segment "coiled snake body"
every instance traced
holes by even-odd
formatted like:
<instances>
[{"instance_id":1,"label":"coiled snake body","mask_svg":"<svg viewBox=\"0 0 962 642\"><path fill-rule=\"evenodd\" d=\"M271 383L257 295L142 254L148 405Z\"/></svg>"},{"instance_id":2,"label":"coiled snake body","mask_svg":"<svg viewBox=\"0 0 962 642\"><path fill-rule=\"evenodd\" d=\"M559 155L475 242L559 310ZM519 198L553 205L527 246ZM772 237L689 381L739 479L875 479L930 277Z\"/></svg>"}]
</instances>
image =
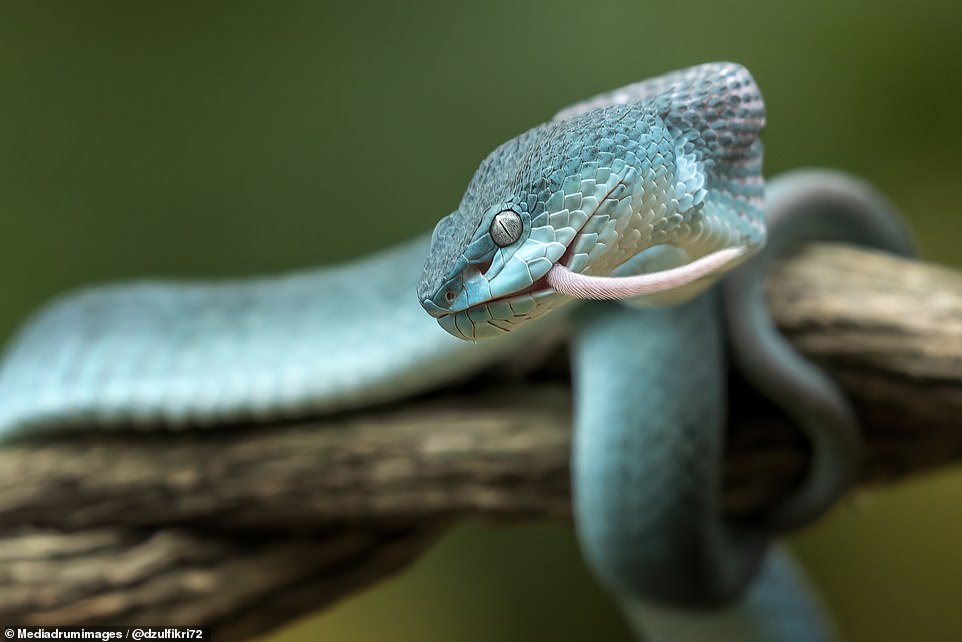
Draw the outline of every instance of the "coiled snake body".
<instances>
[{"instance_id":1,"label":"coiled snake body","mask_svg":"<svg viewBox=\"0 0 962 642\"><path fill-rule=\"evenodd\" d=\"M473 373L535 342L570 336L576 399L573 480L576 524L587 562L623 606L632 624L659 639L811 641L830 637L788 560L766 553L772 535L808 522L824 512L849 483L858 443L855 419L839 389L776 334L764 307L762 284L768 267L784 253L807 240L841 238L904 254L911 251L904 228L884 200L864 184L833 172L803 172L777 179L766 190L761 172L763 100L749 72L734 63L711 63L661 76L577 104L497 148L480 166L456 211L441 221L432 235L344 266L268 279L209 284L141 283L95 288L55 301L24 326L0 365L0 436L10 440L75 429L193 428L295 417L399 399ZM813 462L806 482L771 512L738 526L721 520L718 503L726 376L726 337L744 374L791 415L813 443ZM730 272L721 288L711 286L720 274ZM616 299L568 305L573 299Z\"/></svg>"}]
</instances>

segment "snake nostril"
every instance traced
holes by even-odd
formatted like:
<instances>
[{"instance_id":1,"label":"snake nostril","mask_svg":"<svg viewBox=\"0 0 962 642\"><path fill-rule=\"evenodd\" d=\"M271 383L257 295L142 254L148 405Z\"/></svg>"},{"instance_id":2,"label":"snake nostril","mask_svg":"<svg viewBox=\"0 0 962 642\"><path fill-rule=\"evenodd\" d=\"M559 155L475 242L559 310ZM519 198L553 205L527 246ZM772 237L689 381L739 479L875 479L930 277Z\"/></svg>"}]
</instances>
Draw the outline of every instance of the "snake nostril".
<instances>
[{"instance_id":1,"label":"snake nostril","mask_svg":"<svg viewBox=\"0 0 962 642\"><path fill-rule=\"evenodd\" d=\"M445 300L449 303L453 303L453 302L456 298L456 292L453 290L448 290L445 294L444 296Z\"/></svg>"}]
</instances>

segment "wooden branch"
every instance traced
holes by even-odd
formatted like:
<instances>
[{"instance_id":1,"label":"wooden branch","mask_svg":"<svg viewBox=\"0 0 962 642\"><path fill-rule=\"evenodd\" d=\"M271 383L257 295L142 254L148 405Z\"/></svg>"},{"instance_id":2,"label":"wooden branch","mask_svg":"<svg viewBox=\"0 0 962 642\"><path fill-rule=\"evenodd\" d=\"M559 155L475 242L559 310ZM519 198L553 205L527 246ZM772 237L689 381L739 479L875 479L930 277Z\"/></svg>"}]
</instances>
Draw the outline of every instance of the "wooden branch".
<instances>
[{"instance_id":1,"label":"wooden branch","mask_svg":"<svg viewBox=\"0 0 962 642\"><path fill-rule=\"evenodd\" d=\"M330 529L312 536L250 537L165 528L152 532L117 529L95 529L59 533L47 531L24 532L0 541L0 613L5 625L26 624L50 626L144 624L212 626L216 640L244 639L265 632L289 619L317 609L392 572L418 556L435 535L429 527L356 526Z\"/></svg>"},{"instance_id":2,"label":"wooden branch","mask_svg":"<svg viewBox=\"0 0 962 642\"><path fill-rule=\"evenodd\" d=\"M244 639L322 606L404 566L450 523L464 518L494 520L568 519L569 392L565 378L542 373L523 386L452 390L402 404L289 425L194 434L90 436L12 447L0 452L0 621L45 624L144 623L210 625L221 640ZM864 421L866 450L860 477L864 483L895 478L962 458L962 273L851 248L813 247L785 264L773 279L772 304L778 323L794 343L838 378L856 404ZM776 500L804 474L807 458L805 443L778 412L734 378L724 497L727 514L741 517Z\"/></svg>"}]
</instances>

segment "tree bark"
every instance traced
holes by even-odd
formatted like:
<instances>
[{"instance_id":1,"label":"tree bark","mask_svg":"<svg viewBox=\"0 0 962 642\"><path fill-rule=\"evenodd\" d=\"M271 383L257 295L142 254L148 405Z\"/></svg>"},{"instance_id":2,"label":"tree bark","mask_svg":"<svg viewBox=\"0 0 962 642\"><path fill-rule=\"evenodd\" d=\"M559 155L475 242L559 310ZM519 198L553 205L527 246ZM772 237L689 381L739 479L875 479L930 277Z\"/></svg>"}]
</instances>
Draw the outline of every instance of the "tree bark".
<instances>
[{"instance_id":1,"label":"tree bark","mask_svg":"<svg viewBox=\"0 0 962 642\"><path fill-rule=\"evenodd\" d=\"M212 626L219 641L248 638L327 604L403 567L451 523L464 519L509 521L569 518L568 456L570 436L570 389L558 369L547 368L521 385L489 386L469 394L464 387L395 405L286 425L186 434L109 436L103 434L18 445L0 452L0 623L69 624L153 623ZM785 263L773 277L770 295L776 322L794 344L838 379L859 410L866 442L859 483L886 481L962 459L962 273L864 250L815 245ZM779 412L733 376L723 499L727 515L740 519L775 501L804 475L808 457L805 442Z\"/></svg>"}]
</instances>

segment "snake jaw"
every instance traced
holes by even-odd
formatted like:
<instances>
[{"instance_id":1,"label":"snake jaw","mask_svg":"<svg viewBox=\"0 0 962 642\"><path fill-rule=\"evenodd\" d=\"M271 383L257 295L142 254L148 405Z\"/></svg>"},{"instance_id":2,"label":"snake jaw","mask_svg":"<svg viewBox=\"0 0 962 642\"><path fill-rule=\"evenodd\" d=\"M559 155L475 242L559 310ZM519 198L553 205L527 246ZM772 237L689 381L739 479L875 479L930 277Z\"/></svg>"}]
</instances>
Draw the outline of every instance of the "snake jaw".
<instances>
[{"instance_id":1,"label":"snake jaw","mask_svg":"<svg viewBox=\"0 0 962 642\"><path fill-rule=\"evenodd\" d=\"M560 295L549 287L541 287L540 283L527 289L523 292L489 301L457 312L450 312L437 316L439 325L448 332L458 338L470 341L475 341L500 336L515 330L529 322L541 317L571 300Z\"/></svg>"},{"instance_id":2,"label":"snake jaw","mask_svg":"<svg viewBox=\"0 0 962 642\"><path fill-rule=\"evenodd\" d=\"M547 283L547 274L530 285L507 295L496 297L459 309L453 309L439 306L431 299L423 299L420 304L429 314L437 319L440 326L452 335L465 340L474 341L501 335L512 331L524 324L544 315L571 299L561 296Z\"/></svg>"},{"instance_id":3,"label":"snake jaw","mask_svg":"<svg viewBox=\"0 0 962 642\"><path fill-rule=\"evenodd\" d=\"M508 270L501 264L494 271L488 263L470 263L463 261L461 269L456 271L433 296L421 299L421 305L447 332L461 339L473 341L501 335L514 330L526 323L542 316L570 299L559 295L548 283L547 273L552 265L540 264L542 273L528 269L523 272Z\"/></svg>"}]
</instances>

